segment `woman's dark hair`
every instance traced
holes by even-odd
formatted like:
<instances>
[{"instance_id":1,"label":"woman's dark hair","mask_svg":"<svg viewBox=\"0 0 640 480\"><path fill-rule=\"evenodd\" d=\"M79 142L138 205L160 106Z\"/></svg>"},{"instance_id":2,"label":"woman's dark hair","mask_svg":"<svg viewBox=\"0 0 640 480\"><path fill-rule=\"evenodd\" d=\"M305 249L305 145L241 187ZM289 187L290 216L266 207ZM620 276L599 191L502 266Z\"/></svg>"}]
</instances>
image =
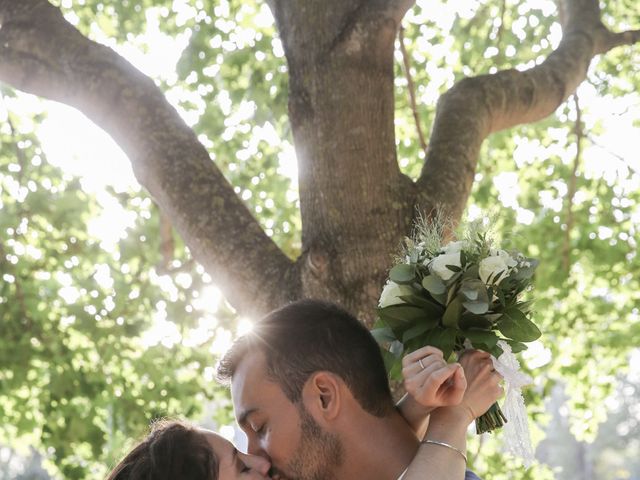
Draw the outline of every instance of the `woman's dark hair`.
<instances>
[{"instance_id":1,"label":"woman's dark hair","mask_svg":"<svg viewBox=\"0 0 640 480\"><path fill-rule=\"evenodd\" d=\"M172 420L159 420L154 422L147 437L131 450L121 462L110 473L107 480L218 480L218 472L219 468L218 459L215 454L205 435L195 427L183 422Z\"/></svg>"}]
</instances>

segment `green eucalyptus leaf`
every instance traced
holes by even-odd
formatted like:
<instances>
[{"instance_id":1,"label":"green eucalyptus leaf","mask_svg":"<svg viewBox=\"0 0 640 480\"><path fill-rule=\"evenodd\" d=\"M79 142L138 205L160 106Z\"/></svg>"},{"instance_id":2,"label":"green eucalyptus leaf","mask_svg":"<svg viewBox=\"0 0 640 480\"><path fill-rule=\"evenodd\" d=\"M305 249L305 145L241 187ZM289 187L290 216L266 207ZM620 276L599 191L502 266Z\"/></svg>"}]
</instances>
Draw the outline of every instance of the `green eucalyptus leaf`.
<instances>
[{"instance_id":1,"label":"green eucalyptus leaf","mask_svg":"<svg viewBox=\"0 0 640 480\"><path fill-rule=\"evenodd\" d=\"M397 358L401 357L404 351L404 346L400 341L396 340L391 343L389 347L389 352Z\"/></svg>"},{"instance_id":2,"label":"green eucalyptus leaf","mask_svg":"<svg viewBox=\"0 0 640 480\"><path fill-rule=\"evenodd\" d=\"M513 274L512 277L515 280L531 280L538 266L539 261L535 259L526 259L532 265L529 267L523 267L518 269L518 272Z\"/></svg>"},{"instance_id":3,"label":"green eucalyptus leaf","mask_svg":"<svg viewBox=\"0 0 640 480\"><path fill-rule=\"evenodd\" d=\"M382 345L397 340L395 335L390 327L381 327L379 328L375 328L370 331L372 335L377 342Z\"/></svg>"},{"instance_id":4,"label":"green eucalyptus leaf","mask_svg":"<svg viewBox=\"0 0 640 480\"><path fill-rule=\"evenodd\" d=\"M446 289L445 285L440 278L433 274L425 276L422 281L422 285L427 291L433 295L439 295L445 293Z\"/></svg>"},{"instance_id":5,"label":"green eucalyptus leaf","mask_svg":"<svg viewBox=\"0 0 640 480\"><path fill-rule=\"evenodd\" d=\"M403 264L398 264L391 269L389 273L389 278L394 282L400 284L410 284L415 281L416 271L415 265Z\"/></svg>"},{"instance_id":6,"label":"green eucalyptus leaf","mask_svg":"<svg viewBox=\"0 0 640 480\"><path fill-rule=\"evenodd\" d=\"M475 314L481 315L487 312L489 308L489 299L486 286L481 280L471 279L467 279L462 281L459 292L463 299L463 306L469 311Z\"/></svg>"},{"instance_id":7,"label":"green eucalyptus leaf","mask_svg":"<svg viewBox=\"0 0 640 480\"><path fill-rule=\"evenodd\" d=\"M441 306L445 306L447 303L447 294L431 294L432 298L438 302Z\"/></svg>"},{"instance_id":8,"label":"green eucalyptus leaf","mask_svg":"<svg viewBox=\"0 0 640 480\"><path fill-rule=\"evenodd\" d=\"M480 316L488 311L489 307L488 303L482 301L468 302L463 302L463 306L469 311Z\"/></svg>"},{"instance_id":9,"label":"green eucalyptus leaf","mask_svg":"<svg viewBox=\"0 0 640 480\"><path fill-rule=\"evenodd\" d=\"M470 266L463 272L462 277L464 279L479 279L479 266L476 264L474 264Z\"/></svg>"}]
</instances>

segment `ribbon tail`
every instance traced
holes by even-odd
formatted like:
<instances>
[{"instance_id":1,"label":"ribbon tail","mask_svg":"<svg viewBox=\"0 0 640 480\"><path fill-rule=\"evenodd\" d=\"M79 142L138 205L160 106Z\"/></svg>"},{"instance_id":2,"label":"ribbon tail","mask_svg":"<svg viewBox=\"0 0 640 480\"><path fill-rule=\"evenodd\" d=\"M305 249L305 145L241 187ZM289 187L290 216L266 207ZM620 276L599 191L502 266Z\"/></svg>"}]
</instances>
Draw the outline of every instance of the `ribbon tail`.
<instances>
[{"instance_id":1,"label":"ribbon tail","mask_svg":"<svg viewBox=\"0 0 640 480\"><path fill-rule=\"evenodd\" d=\"M521 459L527 468L531 466L534 460L534 453L531 441L526 408L521 389L526 384L531 383L532 379L521 371L519 362L506 342L500 340L499 345L504 352L499 359L492 358L495 368L504 378L506 385L506 394L502 410L508 420L503 429L503 450Z\"/></svg>"}]
</instances>

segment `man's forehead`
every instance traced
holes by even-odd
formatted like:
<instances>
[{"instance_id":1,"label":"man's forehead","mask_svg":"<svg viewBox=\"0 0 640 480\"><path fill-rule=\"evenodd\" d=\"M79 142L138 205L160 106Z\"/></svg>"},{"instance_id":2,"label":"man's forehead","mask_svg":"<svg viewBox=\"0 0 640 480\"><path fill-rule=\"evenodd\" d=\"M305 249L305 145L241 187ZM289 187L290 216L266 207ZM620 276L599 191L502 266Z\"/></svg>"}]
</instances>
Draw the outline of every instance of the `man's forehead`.
<instances>
[{"instance_id":1,"label":"man's forehead","mask_svg":"<svg viewBox=\"0 0 640 480\"><path fill-rule=\"evenodd\" d=\"M255 351L246 355L238 364L233 375L231 385L231 392L233 401L237 416L241 415L243 410L255 408L254 405L260 397L260 392L265 388L266 378L266 359L264 355L261 351Z\"/></svg>"}]
</instances>

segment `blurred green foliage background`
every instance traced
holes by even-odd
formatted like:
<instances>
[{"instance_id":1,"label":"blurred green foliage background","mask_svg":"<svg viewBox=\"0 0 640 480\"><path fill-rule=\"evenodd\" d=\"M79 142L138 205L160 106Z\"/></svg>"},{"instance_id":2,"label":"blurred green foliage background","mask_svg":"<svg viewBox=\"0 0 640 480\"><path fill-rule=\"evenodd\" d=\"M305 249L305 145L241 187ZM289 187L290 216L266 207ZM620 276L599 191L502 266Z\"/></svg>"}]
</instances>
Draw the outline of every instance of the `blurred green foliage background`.
<instances>
[{"instance_id":1,"label":"blurred green foliage background","mask_svg":"<svg viewBox=\"0 0 640 480\"><path fill-rule=\"evenodd\" d=\"M100 478L155 416L178 415L219 425L231 424L229 394L212 379L217 357L244 324L215 289L215 281L194 262L179 238L169 231L154 202L135 184L88 189L83 178L50 161L38 131L51 104L31 109L34 99L3 85L0 112L0 432L2 474L7 478L46 478L18 473L37 450L49 475L70 479ZM640 262L637 257L640 220L640 75L640 48L622 47L594 61L586 83L548 119L491 136L483 148L467 216L472 218L482 211L500 211L496 228L514 247L541 260L535 282L536 320L544 333L541 343L523 358L536 382L526 393L534 436L542 462L528 471L499 454L499 434L470 440L472 468L486 479L640 478L640 377L640 357L635 353L635 374L629 374L632 355L640 341ZM296 257L301 246L293 147L287 115L287 67L271 16L264 2L213 0L63 0L56 3L83 33L122 52L155 53L161 66L153 77L194 130L261 224L288 255ZM420 125L428 139L438 97L462 77L511 68L527 68L544 59L558 42L560 32L553 1L452 1L418 1L403 22L403 47L396 50L396 133L401 169L415 179L424 158L408 96L408 73L414 82ZM640 28L640 14L634 0L622 0L603 4L606 25L619 29ZM110 244L92 224L108 210L126 218L126 226ZM177 64L163 64L155 49L160 41L179 53ZM82 134L63 124L59 142L70 147L83 141ZM74 162L105 161L96 153Z\"/></svg>"}]
</instances>

